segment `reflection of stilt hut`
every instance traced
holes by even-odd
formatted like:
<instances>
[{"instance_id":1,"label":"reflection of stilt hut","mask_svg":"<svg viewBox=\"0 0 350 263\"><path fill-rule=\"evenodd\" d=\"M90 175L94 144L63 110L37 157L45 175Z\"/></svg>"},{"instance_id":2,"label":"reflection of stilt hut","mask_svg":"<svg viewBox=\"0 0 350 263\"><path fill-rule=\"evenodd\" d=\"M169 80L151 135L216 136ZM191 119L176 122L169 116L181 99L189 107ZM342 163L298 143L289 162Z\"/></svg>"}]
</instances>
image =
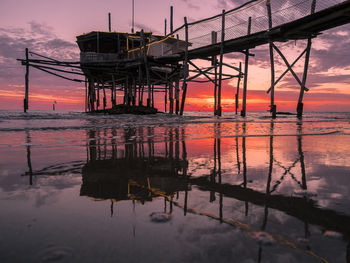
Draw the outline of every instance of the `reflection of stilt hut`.
<instances>
[{"instance_id":1,"label":"reflection of stilt hut","mask_svg":"<svg viewBox=\"0 0 350 263\"><path fill-rule=\"evenodd\" d=\"M143 201L150 200L154 196L170 196L179 191L183 191L188 190L187 180L184 178L172 176L175 175L174 169L178 169L187 165L187 161L180 161L175 165L171 163L171 160L161 157L156 157L150 160L139 158L132 159L102 160L97 160L86 164L82 170L83 177L81 191L81 196L87 196L99 199L114 199L118 200L135 199ZM159 189L156 191L151 189Z\"/></svg>"},{"instance_id":2,"label":"reflection of stilt hut","mask_svg":"<svg viewBox=\"0 0 350 263\"><path fill-rule=\"evenodd\" d=\"M81 195L101 199L114 199L118 200L135 199L142 201L149 200L156 196L173 196L176 192L188 190L187 170L188 164L184 142L182 144L182 149L180 149L179 136L178 130L174 130L175 134L176 142L172 140L168 141L164 155L154 150L155 146L153 140L151 140L152 129L147 128L147 133L148 137L147 142L142 141L138 142L134 141L130 142L130 138L136 137L136 133L143 136L144 132L143 126L136 129L125 129L124 134L126 143L123 147L122 155L118 155L116 147L111 147L111 151L109 156L99 154L97 153L109 151L103 148L108 144L96 139L96 132L90 132L90 141L88 147L88 160L82 169L83 183L81 189ZM180 150L183 152L182 157L180 157ZM147 147L148 151L143 150Z\"/></svg>"}]
</instances>

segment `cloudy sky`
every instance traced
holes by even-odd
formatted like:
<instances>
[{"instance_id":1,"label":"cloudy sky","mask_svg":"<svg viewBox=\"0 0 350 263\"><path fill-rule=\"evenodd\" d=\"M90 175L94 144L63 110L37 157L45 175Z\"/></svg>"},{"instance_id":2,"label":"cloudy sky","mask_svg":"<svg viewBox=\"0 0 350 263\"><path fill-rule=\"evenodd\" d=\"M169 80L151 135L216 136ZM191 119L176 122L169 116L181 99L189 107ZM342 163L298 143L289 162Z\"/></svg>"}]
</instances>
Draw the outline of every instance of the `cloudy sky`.
<instances>
[{"instance_id":1,"label":"cloudy sky","mask_svg":"<svg viewBox=\"0 0 350 263\"><path fill-rule=\"evenodd\" d=\"M0 0L0 109L21 109L23 105L24 83L24 68L15 58L24 58L24 51L27 46L32 51L62 60L79 61L79 50L75 42L77 35L95 30L108 31L108 12L112 13L112 30L127 32L131 29L131 0L59 0ZM325 32L313 41L307 86L310 90L305 96L305 111L350 111L350 59L349 55L350 45L350 25L345 25ZM220 13L222 9L228 10L241 4L243 0L135 0L135 24L136 30L142 29L159 34L164 32L164 19L169 16L170 5L174 5L174 27L182 26L184 16L193 21ZM30 109L50 109L54 100L58 102L57 108L64 110L84 110L84 88L82 84L71 82L41 73L31 67L30 72ZM248 110L268 110L269 96L265 91L269 88L270 76L268 46L262 46L250 51L256 55L250 59L248 89ZM300 87L289 72L276 88L276 102L279 110L295 110ZM213 87L209 84L190 83L186 110L206 110L212 108L213 96ZM278 43L291 64L305 46L305 41ZM236 80L224 82L223 97L224 110L232 109L236 84ZM238 54L229 54L224 58L225 62L236 65L244 58ZM282 60L276 56L277 76L285 70ZM271 0L275 9L289 1ZM301 77L303 63L303 59L294 67ZM289 0L298 2L302 0ZM319 2L330 2L325 0Z\"/></svg>"}]
</instances>

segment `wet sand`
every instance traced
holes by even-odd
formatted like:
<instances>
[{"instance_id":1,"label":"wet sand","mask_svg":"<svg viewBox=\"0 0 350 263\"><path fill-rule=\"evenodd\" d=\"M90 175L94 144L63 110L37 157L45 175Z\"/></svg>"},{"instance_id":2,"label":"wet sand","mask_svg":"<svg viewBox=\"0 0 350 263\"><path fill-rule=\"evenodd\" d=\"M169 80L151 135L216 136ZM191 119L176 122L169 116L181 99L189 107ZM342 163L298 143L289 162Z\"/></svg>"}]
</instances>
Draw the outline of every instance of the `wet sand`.
<instances>
[{"instance_id":1,"label":"wet sand","mask_svg":"<svg viewBox=\"0 0 350 263\"><path fill-rule=\"evenodd\" d=\"M347 118L321 120L310 118L301 122L292 117L278 119L272 122L267 118L243 119L232 116L220 119L199 117L180 119L176 117L147 118L147 122L138 123L137 119L93 118L88 120L43 118L37 123L32 119L14 118L0 122L0 205L1 209L0 262L11 262L214 262L346 262L350 255L350 197L349 193L350 159L350 124Z\"/></svg>"}]
</instances>

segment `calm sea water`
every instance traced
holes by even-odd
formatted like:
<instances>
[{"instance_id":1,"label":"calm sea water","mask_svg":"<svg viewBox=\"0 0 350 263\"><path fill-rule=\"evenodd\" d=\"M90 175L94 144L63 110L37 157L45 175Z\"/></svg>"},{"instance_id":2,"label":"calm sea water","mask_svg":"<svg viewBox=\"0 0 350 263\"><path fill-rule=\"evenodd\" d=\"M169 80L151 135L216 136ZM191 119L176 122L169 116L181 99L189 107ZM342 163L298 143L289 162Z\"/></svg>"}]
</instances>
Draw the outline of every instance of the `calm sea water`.
<instances>
[{"instance_id":1,"label":"calm sea water","mask_svg":"<svg viewBox=\"0 0 350 263\"><path fill-rule=\"evenodd\" d=\"M222 118L213 117L212 113L192 112L183 117L160 114L150 116L116 115L92 115L76 112L30 112L0 111L0 262L350 262L350 113L306 113L302 121L293 116L281 116L272 122L266 113L250 113L246 119L226 112Z\"/></svg>"}]
</instances>

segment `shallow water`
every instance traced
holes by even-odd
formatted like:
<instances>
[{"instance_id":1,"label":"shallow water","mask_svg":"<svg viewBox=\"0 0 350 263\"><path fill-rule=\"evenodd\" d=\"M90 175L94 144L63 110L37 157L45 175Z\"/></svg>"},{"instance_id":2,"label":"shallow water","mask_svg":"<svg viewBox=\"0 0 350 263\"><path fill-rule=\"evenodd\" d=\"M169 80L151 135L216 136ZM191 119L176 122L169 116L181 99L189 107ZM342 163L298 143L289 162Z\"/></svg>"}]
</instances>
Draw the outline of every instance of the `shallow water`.
<instances>
[{"instance_id":1,"label":"shallow water","mask_svg":"<svg viewBox=\"0 0 350 263\"><path fill-rule=\"evenodd\" d=\"M0 233L0 262L219 262L350 262L350 197L349 193L350 159L350 113L307 113L301 122L293 116L282 116L273 121L262 113L250 113L246 120L226 112L222 118L213 118L210 113L192 112L183 117L158 114L154 116L109 115L88 115L76 112L32 112L28 113L0 111Z\"/></svg>"}]
</instances>

